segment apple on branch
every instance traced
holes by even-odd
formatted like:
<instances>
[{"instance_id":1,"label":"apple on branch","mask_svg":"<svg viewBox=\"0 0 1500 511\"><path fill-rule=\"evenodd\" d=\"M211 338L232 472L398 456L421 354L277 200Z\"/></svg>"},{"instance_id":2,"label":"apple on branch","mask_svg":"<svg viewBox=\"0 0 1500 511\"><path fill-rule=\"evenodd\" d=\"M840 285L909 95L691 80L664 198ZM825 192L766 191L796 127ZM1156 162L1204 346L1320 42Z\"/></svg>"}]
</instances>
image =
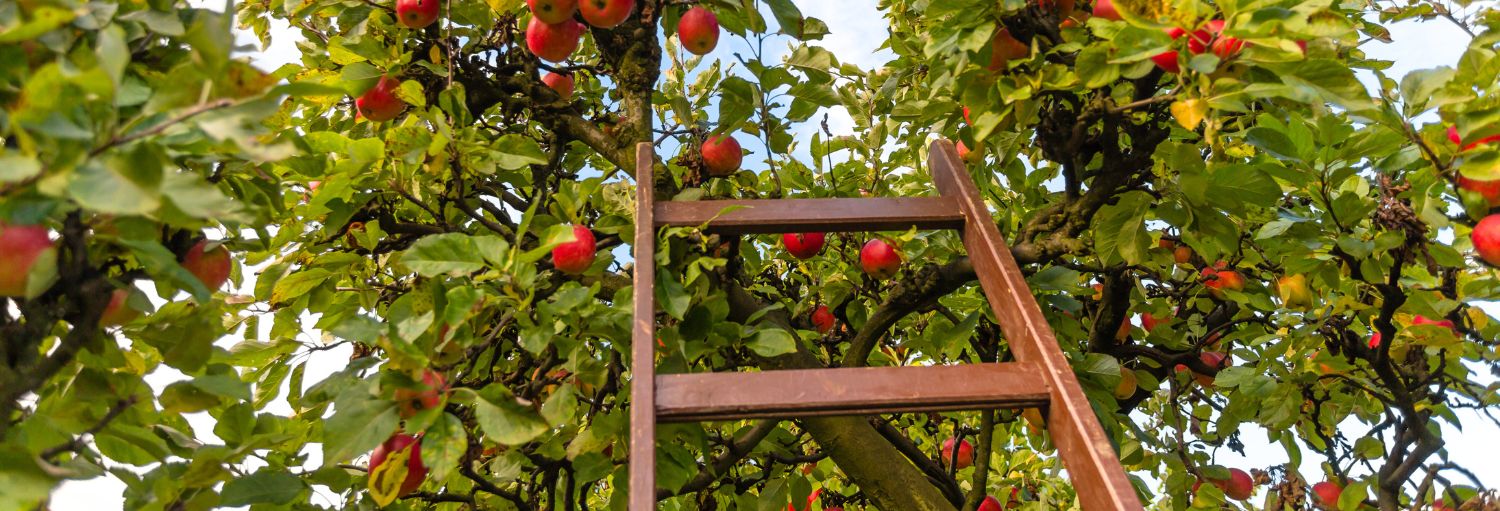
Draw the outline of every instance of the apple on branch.
<instances>
[{"instance_id":1,"label":"apple on branch","mask_svg":"<svg viewBox=\"0 0 1500 511\"><path fill-rule=\"evenodd\" d=\"M811 314L811 322L819 333L826 334L832 330L836 323L836 319L827 306L823 305L818 305Z\"/></svg>"},{"instance_id":2,"label":"apple on branch","mask_svg":"<svg viewBox=\"0 0 1500 511\"><path fill-rule=\"evenodd\" d=\"M790 254L798 259L808 259L819 254L823 248L825 243L825 233L786 233L782 235L782 242L786 249Z\"/></svg>"},{"instance_id":3,"label":"apple on branch","mask_svg":"<svg viewBox=\"0 0 1500 511\"><path fill-rule=\"evenodd\" d=\"M949 437L943 444L941 452L941 462L946 466L953 463L956 470L961 470L970 466L975 462L975 453L973 445L967 440L957 440L957 459L954 458L955 452L955 438Z\"/></svg>"},{"instance_id":4,"label":"apple on branch","mask_svg":"<svg viewBox=\"0 0 1500 511\"><path fill-rule=\"evenodd\" d=\"M391 455L407 449L406 475L399 485L398 495L406 495L415 491L420 487L428 472L421 459L420 440L416 437L402 433L397 433L381 444L371 453L369 473L371 477L376 478ZM372 486L376 483L372 478Z\"/></svg>"},{"instance_id":5,"label":"apple on branch","mask_svg":"<svg viewBox=\"0 0 1500 511\"><path fill-rule=\"evenodd\" d=\"M562 243L553 248L552 253L554 267L564 273L574 275L581 274L591 267L596 257L597 249L595 236L588 227L581 225L573 225L572 230L575 240Z\"/></svg>"},{"instance_id":6,"label":"apple on branch","mask_svg":"<svg viewBox=\"0 0 1500 511\"><path fill-rule=\"evenodd\" d=\"M574 14L578 9L578 0L527 0L528 6L535 19L540 19L542 23L553 24L558 24L572 19Z\"/></svg>"},{"instance_id":7,"label":"apple on branch","mask_svg":"<svg viewBox=\"0 0 1500 511\"><path fill-rule=\"evenodd\" d=\"M231 269L231 261L229 252L224 245L216 243L209 249L209 240L201 240L187 252L180 264L196 277L212 292L221 288L228 279Z\"/></svg>"},{"instance_id":8,"label":"apple on branch","mask_svg":"<svg viewBox=\"0 0 1500 511\"><path fill-rule=\"evenodd\" d=\"M395 8L397 16L401 24L409 28L416 29L426 28L438 19L442 0L397 0Z\"/></svg>"},{"instance_id":9,"label":"apple on branch","mask_svg":"<svg viewBox=\"0 0 1500 511\"><path fill-rule=\"evenodd\" d=\"M700 6L694 6L684 13L680 19L677 28L679 41L683 48L696 55L704 55L712 51L716 46L720 36L720 27L716 15L712 12Z\"/></svg>"},{"instance_id":10,"label":"apple on branch","mask_svg":"<svg viewBox=\"0 0 1500 511\"><path fill-rule=\"evenodd\" d=\"M0 297L33 297L41 294L56 279L56 247L47 228L42 226L19 226L0 223Z\"/></svg>"},{"instance_id":11,"label":"apple on branch","mask_svg":"<svg viewBox=\"0 0 1500 511\"><path fill-rule=\"evenodd\" d=\"M860 265L864 272L877 279L887 279L895 275L899 269L902 260L900 252L888 243L880 239L870 239L862 248L860 254Z\"/></svg>"},{"instance_id":12,"label":"apple on branch","mask_svg":"<svg viewBox=\"0 0 1500 511\"><path fill-rule=\"evenodd\" d=\"M542 77L542 82L555 92L565 101L572 99L575 86L574 78L570 74L549 72Z\"/></svg>"},{"instance_id":13,"label":"apple on branch","mask_svg":"<svg viewBox=\"0 0 1500 511\"><path fill-rule=\"evenodd\" d=\"M355 102L358 113L365 118L375 122L384 122L395 118L405 109L406 105L395 93L396 89L400 87L400 81L387 75L381 77L375 86L366 91Z\"/></svg>"},{"instance_id":14,"label":"apple on branch","mask_svg":"<svg viewBox=\"0 0 1500 511\"><path fill-rule=\"evenodd\" d=\"M554 62L561 62L567 59L578 47L582 36L586 29L584 25L570 18L555 24L544 23L539 17L534 16L527 26L526 35L527 48L535 55L543 59Z\"/></svg>"},{"instance_id":15,"label":"apple on branch","mask_svg":"<svg viewBox=\"0 0 1500 511\"><path fill-rule=\"evenodd\" d=\"M627 19L635 7L635 0L580 0L578 4L578 11L585 21L596 28L607 29L617 26Z\"/></svg>"},{"instance_id":16,"label":"apple on branch","mask_svg":"<svg viewBox=\"0 0 1500 511\"><path fill-rule=\"evenodd\" d=\"M709 175L716 177L727 177L740 169L743 158L743 151L739 143L731 135L726 135L709 136L700 146L700 151L704 164L708 171Z\"/></svg>"}]
</instances>

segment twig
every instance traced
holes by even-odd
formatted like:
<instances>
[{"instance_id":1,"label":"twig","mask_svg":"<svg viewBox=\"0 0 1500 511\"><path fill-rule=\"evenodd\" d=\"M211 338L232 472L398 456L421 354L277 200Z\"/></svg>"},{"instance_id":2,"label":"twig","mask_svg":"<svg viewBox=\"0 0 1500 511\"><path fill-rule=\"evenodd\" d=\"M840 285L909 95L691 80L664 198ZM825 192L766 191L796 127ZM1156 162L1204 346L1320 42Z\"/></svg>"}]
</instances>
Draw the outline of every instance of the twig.
<instances>
[{"instance_id":1,"label":"twig","mask_svg":"<svg viewBox=\"0 0 1500 511\"><path fill-rule=\"evenodd\" d=\"M129 407L137 402L138 398L133 395L119 401L94 425L68 442L46 449L39 455L44 459L48 460L64 452L75 452L85 447L84 437L95 435L121 414Z\"/></svg>"}]
</instances>

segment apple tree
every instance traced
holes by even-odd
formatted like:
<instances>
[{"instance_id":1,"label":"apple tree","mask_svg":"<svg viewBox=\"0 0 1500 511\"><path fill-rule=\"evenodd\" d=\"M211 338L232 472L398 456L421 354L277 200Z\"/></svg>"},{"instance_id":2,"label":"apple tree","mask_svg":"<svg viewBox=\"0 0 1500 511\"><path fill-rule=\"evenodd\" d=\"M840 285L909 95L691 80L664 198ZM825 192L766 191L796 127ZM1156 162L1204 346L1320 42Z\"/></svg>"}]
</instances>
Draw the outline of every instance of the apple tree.
<instances>
[{"instance_id":1,"label":"apple tree","mask_svg":"<svg viewBox=\"0 0 1500 511\"><path fill-rule=\"evenodd\" d=\"M35 0L0 5L0 510L39 508L62 480L119 477L127 509L625 509L632 274L638 263L658 266L657 366L663 373L1001 362L1012 358L954 232L721 234L665 228L654 262L628 257L636 185L676 200L934 195L925 149L934 137L954 139L1040 303L1143 502L1157 509L1500 509L1479 475L1450 459L1442 425L1493 421L1500 326L1479 306L1500 293L1500 117L1500 10L1442 2L1378 3L1093 0L881 2L889 62L866 70L820 45L830 26L787 0L257 0L208 9L172 1ZM666 509L1071 509L1078 490L1067 483L1036 409L662 425L657 444L659 506ZM1399 21L1450 25L1469 35L1459 65L1395 75L1365 51ZM252 66L231 36L236 26L267 44L281 24L298 34L299 61L268 71ZM654 182L632 182L636 143L655 143ZM1273 450L1279 466L1237 466L1226 453ZM849 116L853 134L835 134L829 112Z\"/></svg>"}]
</instances>

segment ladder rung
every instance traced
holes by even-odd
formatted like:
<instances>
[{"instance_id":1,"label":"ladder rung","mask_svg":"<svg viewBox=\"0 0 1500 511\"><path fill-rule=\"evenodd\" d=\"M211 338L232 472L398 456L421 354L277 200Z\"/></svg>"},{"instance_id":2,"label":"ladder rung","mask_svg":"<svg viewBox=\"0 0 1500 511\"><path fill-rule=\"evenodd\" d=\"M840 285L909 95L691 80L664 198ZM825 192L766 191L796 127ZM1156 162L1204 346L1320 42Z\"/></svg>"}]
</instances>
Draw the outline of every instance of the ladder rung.
<instances>
[{"instance_id":1,"label":"ladder rung","mask_svg":"<svg viewBox=\"0 0 1500 511\"><path fill-rule=\"evenodd\" d=\"M921 229L958 229L964 226L964 217L956 200L948 197L898 197L894 198L840 198L818 199L673 201L656 202L654 210L655 226L691 227L708 223L715 231L733 234L765 234L791 232L839 232L904 230L914 227Z\"/></svg>"},{"instance_id":2,"label":"ladder rung","mask_svg":"<svg viewBox=\"0 0 1500 511\"><path fill-rule=\"evenodd\" d=\"M664 422L681 422L752 418L771 418L1004 408L1037 407L1047 404L1051 390L1037 365L1027 363L1011 362L931 366L846 368L729 373L703 373L660 375L656 378L657 417Z\"/></svg>"}]
</instances>

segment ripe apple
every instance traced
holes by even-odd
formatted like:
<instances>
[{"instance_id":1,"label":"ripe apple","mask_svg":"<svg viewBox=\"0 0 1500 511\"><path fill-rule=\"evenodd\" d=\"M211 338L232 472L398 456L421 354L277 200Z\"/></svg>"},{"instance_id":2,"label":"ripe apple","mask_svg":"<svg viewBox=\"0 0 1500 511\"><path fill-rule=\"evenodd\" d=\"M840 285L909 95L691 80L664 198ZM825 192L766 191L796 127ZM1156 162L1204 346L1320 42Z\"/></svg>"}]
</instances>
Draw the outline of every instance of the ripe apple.
<instances>
[{"instance_id":1,"label":"ripe apple","mask_svg":"<svg viewBox=\"0 0 1500 511\"><path fill-rule=\"evenodd\" d=\"M569 242L562 243L553 248L552 253L553 263L555 268L565 273L575 275L580 274L587 270L594 262L597 250L595 237L588 227L581 225L573 225L572 229L575 239Z\"/></svg>"},{"instance_id":2,"label":"ripe apple","mask_svg":"<svg viewBox=\"0 0 1500 511\"><path fill-rule=\"evenodd\" d=\"M1210 351L1201 353L1199 357L1204 364L1217 369L1222 369L1225 365L1226 358L1224 354ZM1193 377L1199 384L1205 387L1213 387L1214 377L1209 375L1201 374L1194 372ZM1178 364L1174 369L1178 372L1182 372L1190 369L1184 364Z\"/></svg>"},{"instance_id":3,"label":"ripe apple","mask_svg":"<svg viewBox=\"0 0 1500 511\"><path fill-rule=\"evenodd\" d=\"M1437 499L1433 502L1432 507L1433 511L1454 511L1453 507L1446 505L1443 499Z\"/></svg>"},{"instance_id":4,"label":"ripe apple","mask_svg":"<svg viewBox=\"0 0 1500 511\"><path fill-rule=\"evenodd\" d=\"M1176 247L1173 252L1174 260L1177 264L1185 265L1190 264L1193 258L1194 254L1193 250L1188 246L1184 244Z\"/></svg>"},{"instance_id":5,"label":"ripe apple","mask_svg":"<svg viewBox=\"0 0 1500 511\"><path fill-rule=\"evenodd\" d=\"M1343 489L1339 484L1333 482L1325 481L1313 485L1312 489L1319 507L1324 509L1333 510L1338 509L1338 502Z\"/></svg>"},{"instance_id":6,"label":"ripe apple","mask_svg":"<svg viewBox=\"0 0 1500 511\"><path fill-rule=\"evenodd\" d=\"M1132 325L1129 316L1126 316L1122 321L1116 334L1116 340L1123 342L1129 339L1132 329Z\"/></svg>"},{"instance_id":7,"label":"ripe apple","mask_svg":"<svg viewBox=\"0 0 1500 511\"><path fill-rule=\"evenodd\" d=\"M1254 486L1253 480L1249 474L1242 470L1238 469L1230 469L1230 478L1226 481L1215 481L1215 484L1221 488L1227 497L1242 501L1246 500L1253 494Z\"/></svg>"},{"instance_id":8,"label":"ripe apple","mask_svg":"<svg viewBox=\"0 0 1500 511\"><path fill-rule=\"evenodd\" d=\"M557 73L550 72L542 77L543 83L553 90L565 101L571 99L575 86L574 78L569 74Z\"/></svg>"},{"instance_id":9,"label":"ripe apple","mask_svg":"<svg viewBox=\"0 0 1500 511\"><path fill-rule=\"evenodd\" d=\"M1226 290L1240 291L1244 288L1245 280L1239 273L1233 270L1221 269L1210 267L1205 267L1200 274L1205 280L1204 284L1209 290L1211 295L1218 299L1224 299Z\"/></svg>"},{"instance_id":10,"label":"ripe apple","mask_svg":"<svg viewBox=\"0 0 1500 511\"><path fill-rule=\"evenodd\" d=\"M811 315L811 320L816 329L819 333L826 334L834 328L836 321L835 317L825 305L820 305L815 308Z\"/></svg>"},{"instance_id":11,"label":"ripe apple","mask_svg":"<svg viewBox=\"0 0 1500 511\"><path fill-rule=\"evenodd\" d=\"M1301 274L1293 274L1277 279L1277 292L1286 308L1300 308L1305 309L1313 306L1314 300L1305 275Z\"/></svg>"},{"instance_id":12,"label":"ripe apple","mask_svg":"<svg viewBox=\"0 0 1500 511\"><path fill-rule=\"evenodd\" d=\"M395 91L400 85L400 81L390 76L382 76L375 86L365 92L355 101L356 109L360 115L374 122L384 122L395 118L405 109L406 104L396 96Z\"/></svg>"},{"instance_id":13,"label":"ripe apple","mask_svg":"<svg viewBox=\"0 0 1500 511\"><path fill-rule=\"evenodd\" d=\"M723 135L721 136L709 136L701 145L700 150L703 161L710 175L718 177L727 177L740 169L743 157L743 152L741 146L732 136Z\"/></svg>"},{"instance_id":14,"label":"ripe apple","mask_svg":"<svg viewBox=\"0 0 1500 511\"><path fill-rule=\"evenodd\" d=\"M678 36L680 44L691 53L698 55L704 55L710 52L716 47L720 34L720 27L716 15L712 12L700 6L695 6L684 13L678 22Z\"/></svg>"},{"instance_id":15,"label":"ripe apple","mask_svg":"<svg viewBox=\"0 0 1500 511\"><path fill-rule=\"evenodd\" d=\"M975 462L975 453L972 444L966 440L959 440L957 448L957 459L954 461L954 448L955 438L950 437L943 444L941 452L941 461L945 466L951 463L956 463L956 469L961 470L970 466Z\"/></svg>"},{"instance_id":16,"label":"ripe apple","mask_svg":"<svg viewBox=\"0 0 1500 511\"><path fill-rule=\"evenodd\" d=\"M965 105L962 109L962 115L965 123L972 124L970 113L970 108Z\"/></svg>"},{"instance_id":17,"label":"ripe apple","mask_svg":"<svg viewBox=\"0 0 1500 511\"><path fill-rule=\"evenodd\" d=\"M394 391L393 398L398 404L399 415L403 418L409 418L422 411L439 406L446 389L446 382L444 376L440 373L431 369L423 370L421 381L421 389L400 388Z\"/></svg>"},{"instance_id":18,"label":"ripe apple","mask_svg":"<svg viewBox=\"0 0 1500 511\"><path fill-rule=\"evenodd\" d=\"M825 233L817 232L815 233L786 233L782 235L782 243L790 254L799 259L807 259L818 255L821 251L825 242Z\"/></svg>"},{"instance_id":19,"label":"ripe apple","mask_svg":"<svg viewBox=\"0 0 1500 511\"><path fill-rule=\"evenodd\" d=\"M396 0L395 10L400 23L411 29L421 29L433 23L439 16L441 0Z\"/></svg>"},{"instance_id":20,"label":"ripe apple","mask_svg":"<svg viewBox=\"0 0 1500 511\"><path fill-rule=\"evenodd\" d=\"M977 511L1002 511L1002 507L998 500L992 496L986 496L977 509Z\"/></svg>"},{"instance_id":21,"label":"ripe apple","mask_svg":"<svg viewBox=\"0 0 1500 511\"><path fill-rule=\"evenodd\" d=\"M540 18L534 17L529 23L526 32L526 40L528 48L535 55L543 59L554 62L560 62L565 60L578 48L581 36L587 30L583 24L571 19L567 19L560 23L552 24L545 23Z\"/></svg>"},{"instance_id":22,"label":"ripe apple","mask_svg":"<svg viewBox=\"0 0 1500 511\"><path fill-rule=\"evenodd\" d=\"M208 250L208 240L201 240L190 249L184 257L181 265L196 277L211 291L217 291L228 279L231 268L230 253L221 243Z\"/></svg>"},{"instance_id":23,"label":"ripe apple","mask_svg":"<svg viewBox=\"0 0 1500 511\"><path fill-rule=\"evenodd\" d=\"M1093 6L1092 15L1098 17L1114 21L1123 21L1122 17L1114 5L1112 0L1096 0Z\"/></svg>"},{"instance_id":24,"label":"ripe apple","mask_svg":"<svg viewBox=\"0 0 1500 511\"><path fill-rule=\"evenodd\" d=\"M956 151L961 160L967 163L977 165L983 162L985 152L982 145L978 150L970 150L963 141L959 141L956 146Z\"/></svg>"},{"instance_id":25,"label":"ripe apple","mask_svg":"<svg viewBox=\"0 0 1500 511\"><path fill-rule=\"evenodd\" d=\"M1104 296L1103 291L1104 287L1102 283L1096 283L1091 286L1094 291L1092 298L1097 301L1103 300Z\"/></svg>"},{"instance_id":26,"label":"ripe apple","mask_svg":"<svg viewBox=\"0 0 1500 511\"><path fill-rule=\"evenodd\" d=\"M1141 318L1142 328L1149 333L1154 330L1157 326L1165 324L1172 319L1172 315L1165 315L1159 318L1150 313L1142 313Z\"/></svg>"},{"instance_id":27,"label":"ripe apple","mask_svg":"<svg viewBox=\"0 0 1500 511\"><path fill-rule=\"evenodd\" d=\"M43 226L21 226L0 224L0 296L13 297L28 297L37 295L47 287L55 276L55 270L46 273L45 268L55 268L55 264L44 264L44 275L31 276L32 270L38 262L55 260L56 249L47 228Z\"/></svg>"},{"instance_id":28,"label":"ripe apple","mask_svg":"<svg viewBox=\"0 0 1500 511\"><path fill-rule=\"evenodd\" d=\"M871 239L863 246L860 253L860 264L864 272L878 279L886 279L894 276L897 272L901 263L901 256L899 251L881 239Z\"/></svg>"},{"instance_id":29,"label":"ripe apple","mask_svg":"<svg viewBox=\"0 0 1500 511\"><path fill-rule=\"evenodd\" d=\"M987 69L991 71L1000 71L1006 69L1009 61L1025 58L1030 54L1030 47L1015 38L1007 29L1002 27L993 38L991 44L992 53L990 63Z\"/></svg>"},{"instance_id":30,"label":"ripe apple","mask_svg":"<svg viewBox=\"0 0 1500 511\"><path fill-rule=\"evenodd\" d=\"M1370 338L1369 337L1368 345L1370 349L1377 349L1381 346L1382 342L1382 334L1378 331L1374 331Z\"/></svg>"},{"instance_id":31,"label":"ripe apple","mask_svg":"<svg viewBox=\"0 0 1500 511\"><path fill-rule=\"evenodd\" d=\"M373 450L370 459L370 473L374 473L386 460L389 455L410 448L407 464L407 474L400 486L399 495L407 495L420 487L427 474L428 470L421 461L419 439L413 436L398 432Z\"/></svg>"},{"instance_id":32,"label":"ripe apple","mask_svg":"<svg viewBox=\"0 0 1500 511\"><path fill-rule=\"evenodd\" d=\"M556 24L572 19L573 15L578 9L578 0L527 0L528 7L535 18L540 19L543 23Z\"/></svg>"},{"instance_id":33,"label":"ripe apple","mask_svg":"<svg viewBox=\"0 0 1500 511\"><path fill-rule=\"evenodd\" d=\"M1122 366L1120 369L1121 379L1114 391L1115 398L1122 400L1130 398L1136 393L1138 386L1138 378L1133 371Z\"/></svg>"},{"instance_id":34,"label":"ripe apple","mask_svg":"<svg viewBox=\"0 0 1500 511\"><path fill-rule=\"evenodd\" d=\"M592 26L603 29L613 28L628 18L635 6L635 0L580 0L578 6L579 13Z\"/></svg>"},{"instance_id":35,"label":"ripe apple","mask_svg":"<svg viewBox=\"0 0 1500 511\"><path fill-rule=\"evenodd\" d=\"M1412 325L1430 325L1447 328L1456 334L1458 333L1454 322L1446 319L1438 320L1433 320L1421 315L1416 315L1413 320Z\"/></svg>"},{"instance_id":36,"label":"ripe apple","mask_svg":"<svg viewBox=\"0 0 1500 511\"><path fill-rule=\"evenodd\" d=\"M111 292L111 297L99 320L99 326L104 327L121 325L133 320L141 315L140 311L130 308L126 302L129 296L129 291L124 289L118 289Z\"/></svg>"},{"instance_id":37,"label":"ripe apple","mask_svg":"<svg viewBox=\"0 0 1500 511\"><path fill-rule=\"evenodd\" d=\"M1204 53L1210 49L1210 45L1221 31L1224 25L1224 20L1211 20L1202 27L1192 32L1188 41L1188 47L1191 53L1195 55Z\"/></svg>"},{"instance_id":38,"label":"ripe apple","mask_svg":"<svg viewBox=\"0 0 1500 511\"><path fill-rule=\"evenodd\" d=\"M1222 60L1228 60L1242 50L1246 41L1230 36L1221 36L1215 40L1211 47L1212 52Z\"/></svg>"},{"instance_id":39,"label":"ripe apple","mask_svg":"<svg viewBox=\"0 0 1500 511\"><path fill-rule=\"evenodd\" d=\"M1167 73L1176 74L1180 73L1181 69L1179 59L1179 52L1175 50L1171 50L1151 57L1150 60L1158 67Z\"/></svg>"},{"instance_id":40,"label":"ripe apple","mask_svg":"<svg viewBox=\"0 0 1500 511\"><path fill-rule=\"evenodd\" d=\"M1494 266L1500 266L1500 214L1493 214L1487 216L1476 225L1471 234L1471 239L1479 257L1487 263Z\"/></svg>"},{"instance_id":41,"label":"ripe apple","mask_svg":"<svg viewBox=\"0 0 1500 511\"><path fill-rule=\"evenodd\" d=\"M1495 135L1465 144L1462 142L1461 137L1456 127L1450 125L1447 130L1448 139L1454 144L1460 146L1461 151L1467 151L1484 144L1500 141L1500 135Z\"/></svg>"},{"instance_id":42,"label":"ripe apple","mask_svg":"<svg viewBox=\"0 0 1500 511\"><path fill-rule=\"evenodd\" d=\"M1475 193L1484 198L1486 202L1491 208L1500 207L1500 180L1474 180L1461 175L1457 179L1457 184L1460 189Z\"/></svg>"}]
</instances>

